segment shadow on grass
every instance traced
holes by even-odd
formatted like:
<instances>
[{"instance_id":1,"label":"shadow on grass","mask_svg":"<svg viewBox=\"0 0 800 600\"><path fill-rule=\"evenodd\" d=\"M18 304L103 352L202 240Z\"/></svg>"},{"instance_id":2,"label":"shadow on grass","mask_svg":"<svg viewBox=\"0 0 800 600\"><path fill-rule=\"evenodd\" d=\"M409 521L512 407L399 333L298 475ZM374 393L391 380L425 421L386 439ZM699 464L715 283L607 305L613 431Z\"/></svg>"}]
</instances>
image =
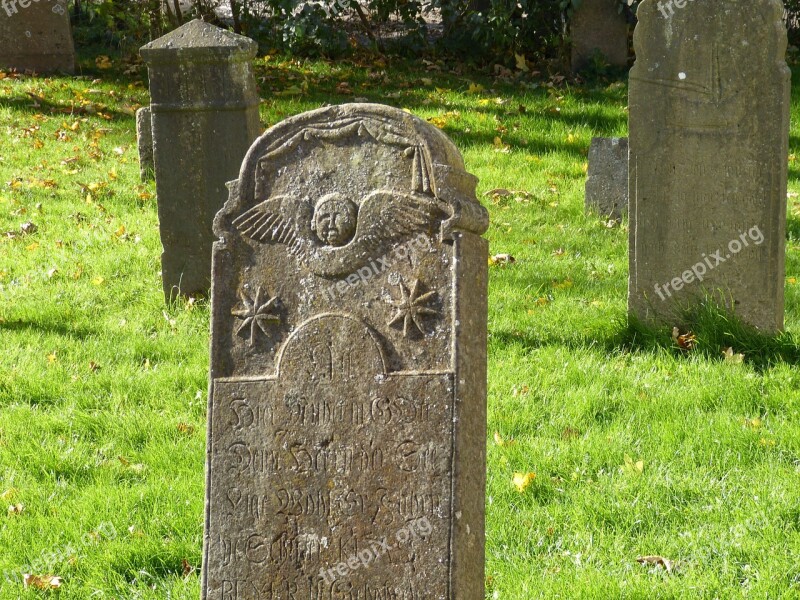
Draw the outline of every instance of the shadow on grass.
<instances>
[{"instance_id":1,"label":"shadow on grass","mask_svg":"<svg viewBox=\"0 0 800 600\"><path fill-rule=\"evenodd\" d=\"M8 331L16 333L40 334L49 335L55 334L67 338L79 341L84 341L90 338L98 336L99 331L90 328L56 322L40 322L16 320L0 322L0 332Z\"/></svg>"},{"instance_id":2,"label":"shadow on grass","mask_svg":"<svg viewBox=\"0 0 800 600\"><path fill-rule=\"evenodd\" d=\"M679 320L681 324L680 333L689 335L680 343L674 338L672 326L653 326L623 315L614 318L615 326L608 334L595 337L585 333L578 333L543 337L517 331L492 331L490 340L505 346L517 346L529 351L555 345L573 349L601 349L609 354L656 354L665 352L676 357L701 357L711 362L721 362L726 360L725 350L732 349L732 354L743 354L745 364L759 372L763 372L779 364L800 365L800 345L793 335L785 332L774 335L767 335L743 323L723 307L707 299L693 308L684 310Z\"/></svg>"}]
</instances>

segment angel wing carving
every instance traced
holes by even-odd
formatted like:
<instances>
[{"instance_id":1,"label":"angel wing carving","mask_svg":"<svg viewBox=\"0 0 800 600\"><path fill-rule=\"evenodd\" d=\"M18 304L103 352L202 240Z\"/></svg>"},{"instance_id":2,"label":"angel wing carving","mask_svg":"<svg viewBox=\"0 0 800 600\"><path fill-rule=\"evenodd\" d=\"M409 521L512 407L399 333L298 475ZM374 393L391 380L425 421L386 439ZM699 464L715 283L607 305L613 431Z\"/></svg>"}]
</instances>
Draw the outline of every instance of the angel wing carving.
<instances>
[{"instance_id":1,"label":"angel wing carving","mask_svg":"<svg viewBox=\"0 0 800 600\"><path fill-rule=\"evenodd\" d=\"M442 220L449 215L444 203L431 195L380 190L371 193L358 205L340 194L330 194L317 200L314 205L309 197L300 200L287 196L277 196L252 207L233 220L234 225L242 235L258 242L282 244L314 273L328 277L352 273L360 267L383 256L391 247L414 234L423 233L434 234Z\"/></svg>"},{"instance_id":2,"label":"angel wing carving","mask_svg":"<svg viewBox=\"0 0 800 600\"><path fill-rule=\"evenodd\" d=\"M245 236L256 241L264 243L280 243L288 246L290 253L295 254L300 253L304 244L312 236L311 225L313 210L309 201L303 201L297 202L294 198L287 196L276 196L265 201L248 210L232 221L234 226Z\"/></svg>"}]
</instances>

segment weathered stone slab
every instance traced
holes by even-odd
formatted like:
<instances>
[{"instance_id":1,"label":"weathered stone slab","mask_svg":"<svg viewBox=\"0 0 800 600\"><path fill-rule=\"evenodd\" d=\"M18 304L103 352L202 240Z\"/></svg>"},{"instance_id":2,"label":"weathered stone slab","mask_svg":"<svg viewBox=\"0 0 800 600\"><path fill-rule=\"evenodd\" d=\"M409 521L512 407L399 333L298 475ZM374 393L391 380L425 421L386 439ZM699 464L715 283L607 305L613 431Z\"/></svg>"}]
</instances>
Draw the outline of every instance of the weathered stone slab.
<instances>
[{"instance_id":1,"label":"weathered stone slab","mask_svg":"<svg viewBox=\"0 0 800 600\"><path fill-rule=\"evenodd\" d=\"M482 600L484 595L484 525L486 406L487 243L480 236L488 227L488 214L475 197L476 178L466 172L458 151L441 131L403 111L378 105L356 104L321 109L291 118L268 130L250 149L224 209L216 217L212 301L212 342L203 595L206 600L282 599L329 600L344 598Z\"/></svg>"},{"instance_id":2,"label":"weathered stone slab","mask_svg":"<svg viewBox=\"0 0 800 600\"><path fill-rule=\"evenodd\" d=\"M140 166L140 177L143 182L154 178L153 138L152 131L152 116L151 109L148 105L137 110L136 114L137 138Z\"/></svg>"},{"instance_id":3,"label":"weathered stone slab","mask_svg":"<svg viewBox=\"0 0 800 600\"><path fill-rule=\"evenodd\" d=\"M572 68L575 73L591 65L598 51L611 66L623 68L627 67L629 50L628 43L628 25L626 17L620 13L618 0L582 0L581 4L575 11L570 22L570 29L572 48Z\"/></svg>"},{"instance_id":4,"label":"weathered stone slab","mask_svg":"<svg viewBox=\"0 0 800 600\"><path fill-rule=\"evenodd\" d=\"M784 252L790 88L790 73L784 60L787 42L780 0L703 0L684 5L647 0L638 8L639 22L635 34L637 61L630 75L630 313L644 320L673 320L677 305L689 305L704 293L714 294L746 322L770 333L783 327Z\"/></svg>"},{"instance_id":5,"label":"weathered stone slab","mask_svg":"<svg viewBox=\"0 0 800 600\"><path fill-rule=\"evenodd\" d=\"M606 138L594 137L591 142L588 158L588 175L585 187L585 205L587 211L595 211L601 215L615 219L620 219L627 213L628 201L628 138Z\"/></svg>"},{"instance_id":6,"label":"weathered stone slab","mask_svg":"<svg viewBox=\"0 0 800 600\"><path fill-rule=\"evenodd\" d=\"M34 71L38 73L60 72L75 73L75 53L67 7L67 0L3 0L0 4L0 69L14 68L21 71Z\"/></svg>"},{"instance_id":7,"label":"weathered stone slab","mask_svg":"<svg viewBox=\"0 0 800 600\"><path fill-rule=\"evenodd\" d=\"M250 63L257 51L257 44L248 38L231 33L197 19L141 48L140 53L149 67L154 161L162 246L162 279L166 298L207 295L210 287L213 218L227 197L226 183L236 177L244 155L260 132L258 109L259 99Z\"/></svg>"}]
</instances>

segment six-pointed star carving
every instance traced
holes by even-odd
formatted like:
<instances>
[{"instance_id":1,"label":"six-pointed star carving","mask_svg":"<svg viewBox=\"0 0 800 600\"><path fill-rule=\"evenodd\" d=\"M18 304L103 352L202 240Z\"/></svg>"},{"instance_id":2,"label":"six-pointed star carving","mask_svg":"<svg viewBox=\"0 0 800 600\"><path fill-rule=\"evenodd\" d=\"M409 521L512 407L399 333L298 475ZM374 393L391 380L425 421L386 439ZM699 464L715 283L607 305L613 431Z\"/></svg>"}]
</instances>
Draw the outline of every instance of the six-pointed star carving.
<instances>
[{"instance_id":1,"label":"six-pointed star carving","mask_svg":"<svg viewBox=\"0 0 800 600\"><path fill-rule=\"evenodd\" d=\"M427 306L434 298L436 291L430 291L420 295L420 280L416 279L410 292L410 294L401 280L398 285L401 291L401 299L397 300L391 299L391 304L397 309L396 313L388 323L389 327L403 320L403 333L404 337L408 337L409 331L412 324L416 327L419 332L424 335L424 331L421 322L421 318L426 315L438 315L439 313L434 309Z\"/></svg>"},{"instance_id":2,"label":"six-pointed star carving","mask_svg":"<svg viewBox=\"0 0 800 600\"><path fill-rule=\"evenodd\" d=\"M238 334L246 328L250 327L250 335L249 342L250 346L255 345L256 335L257 329L260 329L264 334L268 334L267 327L267 323L280 323L280 317L270 312L274 307L278 299L277 297L272 297L265 301L264 295L259 285L256 292L255 298L251 298L243 289L240 293L240 297L246 308L232 310L232 315L243 320L236 332Z\"/></svg>"}]
</instances>

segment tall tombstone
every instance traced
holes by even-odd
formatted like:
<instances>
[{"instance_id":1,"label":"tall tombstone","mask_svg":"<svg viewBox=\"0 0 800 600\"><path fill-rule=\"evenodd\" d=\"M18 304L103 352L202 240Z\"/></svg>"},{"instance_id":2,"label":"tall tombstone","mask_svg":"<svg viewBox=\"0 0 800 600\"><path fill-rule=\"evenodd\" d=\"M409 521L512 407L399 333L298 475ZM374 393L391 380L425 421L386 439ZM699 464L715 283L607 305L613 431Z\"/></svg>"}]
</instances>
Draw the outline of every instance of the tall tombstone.
<instances>
[{"instance_id":1,"label":"tall tombstone","mask_svg":"<svg viewBox=\"0 0 800 600\"><path fill-rule=\"evenodd\" d=\"M376 598L446 600L482 600L484 596L484 520L486 428L487 242L479 236L488 228L488 214L475 197L476 178L466 172L459 152L442 132L406 112L378 105L353 104L325 108L291 118L268 130L249 150L229 199L215 221L212 305L212 330L203 598L209 600Z\"/></svg>"},{"instance_id":2,"label":"tall tombstone","mask_svg":"<svg viewBox=\"0 0 800 600\"><path fill-rule=\"evenodd\" d=\"M227 198L226 183L235 178L246 152L261 131L258 110L259 98L250 62L257 53L257 42L198 20L194 20L143 47L140 52L149 69L154 165L162 246L162 277L165 296L169 301L178 296L206 296L210 288L213 219Z\"/></svg>"},{"instance_id":3,"label":"tall tombstone","mask_svg":"<svg viewBox=\"0 0 800 600\"><path fill-rule=\"evenodd\" d=\"M574 11L570 23L570 33L572 48L571 64L574 73L589 67L598 52L612 67L627 68L629 51L628 40L628 23L625 15L619 11L619 0L582 0L580 6Z\"/></svg>"},{"instance_id":4,"label":"tall tombstone","mask_svg":"<svg viewBox=\"0 0 800 600\"><path fill-rule=\"evenodd\" d=\"M66 0L0 0L0 70L12 68L22 71L34 71L38 73L62 72L75 73L75 52Z\"/></svg>"},{"instance_id":5,"label":"tall tombstone","mask_svg":"<svg viewBox=\"0 0 800 600\"><path fill-rule=\"evenodd\" d=\"M747 323L768 333L783 329L784 250L790 93L790 72L784 60L787 41L780 0L702 0L679 6L677 2L646 0L638 10L639 22L634 35L637 60L630 74L630 255L629 312L643 321L674 323L681 307L689 307L706 293L715 297Z\"/></svg>"}]
</instances>

